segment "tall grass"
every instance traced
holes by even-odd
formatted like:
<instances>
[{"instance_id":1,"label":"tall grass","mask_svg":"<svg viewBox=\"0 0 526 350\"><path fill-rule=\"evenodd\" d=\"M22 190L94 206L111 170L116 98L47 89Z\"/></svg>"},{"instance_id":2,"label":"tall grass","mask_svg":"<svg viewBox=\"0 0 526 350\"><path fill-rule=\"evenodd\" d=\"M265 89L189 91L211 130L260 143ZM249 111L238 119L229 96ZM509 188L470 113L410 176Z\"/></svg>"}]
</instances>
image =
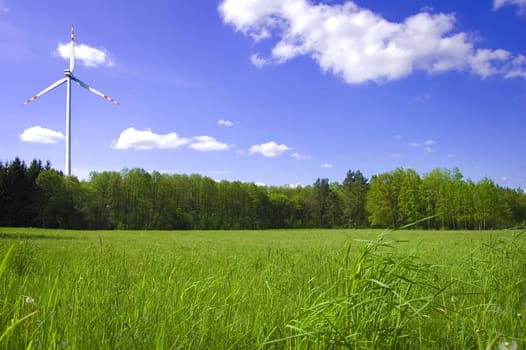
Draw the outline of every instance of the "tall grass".
<instances>
[{"instance_id":1,"label":"tall grass","mask_svg":"<svg viewBox=\"0 0 526 350\"><path fill-rule=\"evenodd\" d=\"M398 240L385 241L387 234L381 234L376 241L362 241L363 246L358 254L353 256L348 248L344 266L340 271L340 282L331 286L335 291L328 289L319 294L316 301L304 309L300 315L286 326L292 331L290 336L272 342L283 342L294 348L406 349L421 348L431 349L450 348L466 349L470 348L491 349L496 344L502 349L514 346L519 342L524 345L526 329L521 317L526 307L526 265L524 243L517 235L507 240L490 238L471 251L467 261L460 261L456 264L432 264L415 255L400 252Z\"/></svg>"},{"instance_id":2,"label":"tall grass","mask_svg":"<svg viewBox=\"0 0 526 350\"><path fill-rule=\"evenodd\" d=\"M524 234L503 231L490 233L396 231L392 232L336 230L229 232L88 232L0 229L0 252L4 258L0 266L0 349L338 349L342 348L361 349L512 349L526 346L526 325L522 315L526 314L526 250Z\"/></svg>"}]
</instances>

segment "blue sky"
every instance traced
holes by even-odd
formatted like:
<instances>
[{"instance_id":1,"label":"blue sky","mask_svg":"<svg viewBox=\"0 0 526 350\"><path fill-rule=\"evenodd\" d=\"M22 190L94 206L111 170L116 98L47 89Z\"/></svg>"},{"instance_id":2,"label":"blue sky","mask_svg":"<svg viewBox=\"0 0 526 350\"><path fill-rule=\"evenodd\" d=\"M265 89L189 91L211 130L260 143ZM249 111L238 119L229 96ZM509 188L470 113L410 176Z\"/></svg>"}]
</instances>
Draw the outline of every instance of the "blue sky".
<instances>
[{"instance_id":1,"label":"blue sky","mask_svg":"<svg viewBox=\"0 0 526 350\"><path fill-rule=\"evenodd\" d=\"M319 177L342 182L348 169L360 170L368 177L400 167L412 168L423 174L437 167L459 168L465 177L477 181L488 175L502 186L526 188L526 4L524 0L448 1L380 1L234 0L212 1L55 1L51 2L0 0L0 72L2 91L0 110L0 159L49 160L54 168L64 169L66 87L62 85L22 108L21 103L61 78L66 67L71 23L75 26L76 77L120 102L116 106L76 85L72 86L72 173L86 179L90 171L115 170L137 167L169 173L197 173L219 180L238 180L272 185L311 184Z\"/></svg>"}]
</instances>

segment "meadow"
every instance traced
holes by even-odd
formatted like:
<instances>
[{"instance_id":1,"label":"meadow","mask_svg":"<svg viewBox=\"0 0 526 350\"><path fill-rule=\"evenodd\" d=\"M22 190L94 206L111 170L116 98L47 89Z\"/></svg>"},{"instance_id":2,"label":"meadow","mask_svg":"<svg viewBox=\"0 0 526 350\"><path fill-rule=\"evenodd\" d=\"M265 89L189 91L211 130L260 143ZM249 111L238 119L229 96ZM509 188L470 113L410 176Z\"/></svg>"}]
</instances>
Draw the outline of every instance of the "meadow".
<instances>
[{"instance_id":1,"label":"meadow","mask_svg":"<svg viewBox=\"0 0 526 350\"><path fill-rule=\"evenodd\" d=\"M0 228L0 349L401 349L522 349L526 347L526 235L518 230L477 232L473 231L293 230L243 231L82 231Z\"/></svg>"}]
</instances>

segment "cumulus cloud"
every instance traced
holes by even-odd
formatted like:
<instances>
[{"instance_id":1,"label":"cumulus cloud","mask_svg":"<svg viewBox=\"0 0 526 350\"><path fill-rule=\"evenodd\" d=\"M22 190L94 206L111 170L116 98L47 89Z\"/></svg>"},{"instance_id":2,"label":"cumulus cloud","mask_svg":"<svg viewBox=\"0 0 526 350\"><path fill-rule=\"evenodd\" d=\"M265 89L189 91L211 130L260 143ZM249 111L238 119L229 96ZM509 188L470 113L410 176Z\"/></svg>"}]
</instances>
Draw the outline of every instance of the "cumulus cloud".
<instances>
[{"instance_id":1,"label":"cumulus cloud","mask_svg":"<svg viewBox=\"0 0 526 350\"><path fill-rule=\"evenodd\" d=\"M26 129L23 133L19 135L19 139L23 142L28 142L48 144L53 144L57 143L65 138L61 132L50 129L44 128L38 125L33 127Z\"/></svg>"},{"instance_id":2,"label":"cumulus cloud","mask_svg":"<svg viewBox=\"0 0 526 350\"><path fill-rule=\"evenodd\" d=\"M206 152L213 151L222 151L230 149L230 145L221 142L210 136L198 136L191 138L191 139L179 136L177 133L173 132L166 134L157 134L148 129L144 130L138 130L134 128L128 128L121 133L117 141L112 141L112 147L121 150L131 149L140 150L165 149L175 149L184 146L194 150Z\"/></svg>"},{"instance_id":3,"label":"cumulus cloud","mask_svg":"<svg viewBox=\"0 0 526 350\"><path fill-rule=\"evenodd\" d=\"M271 36L270 32L265 28L264 28L258 33L251 33L250 35L253 39L256 43L257 42L263 39L270 38Z\"/></svg>"},{"instance_id":4,"label":"cumulus cloud","mask_svg":"<svg viewBox=\"0 0 526 350\"><path fill-rule=\"evenodd\" d=\"M419 147L428 146L428 147L436 144L436 141L432 139L426 139L428 140L418 143L420 142L411 142L407 145L410 147Z\"/></svg>"},{"instance_id":5,"label":"cumulus cloud","mask_svg":"<svg viewBox=\"0 0 526 350\"><path fill-rule=\"evenodd\" d=\"M250 58L252 64L258 68L262 68L263 66L267 64L267 60L263 58L258 54L256 53L257 54L252 54Z\"/></svg>"},{"instance_id":6,"label":"cumulus cloud","mask_svg":"<svg viewBox=\"0 0 526 350\"><path fill-rule=\"evenodd\" d=\"M208 136L197 136L192 139L194 140L188 147L195 150L202 151L222 151L227 150L231 147L224 143L219 142L215 138Z\"/></svg>"},{"instance_id":7,"label":"cumulus cloud","mask_svg":"<svg viewBox=\"0 0 526 350\"><path fill-rule=\"evenodd\" d=\"M430 13L425 9L401 22L391 22L370 10L360 7L351 1L340 4L314 4L307 0L223 0L218 8L224 23L231 25L237 30L260 41L274 35L278 39L267 58L256 53L251 56L252 63L259 67L271 63L280 64L301 55L309 56L318 63L322 70L340 76L349 84L357 84L372 81L380 82L403 78L418 70L434 73L455 70L468 70L484 78L498 74L507 78L522 77L526 69L526 63L502 49L492 50L475 47L474 40L465 32L455 32L456 17L452 14ZM511 1L499 0L505 3Z\"/></svg>"},{"instance_id":8,"label":"cumulus cloud","mask_svg":"<svg viewBox=\"0 0 526 350\"><path fill-rule=\"evenodd\" d=\"M303 154L296 152L295 152L290 155L293 158L298 160L311 159L311 156Z\"/></svg>"},{"instance_id":9,"label":"cumulus cloud","mask_svg":"<svg viewBox=\"0 0 526 350\"><path fill-rule=\"evenodd\" d=\"M325 163L324 163L320 166L327 169L331 169L333 168L333 164L327 162Z\"/></svg>"},{"instance_id":10,"label":"cumulus cloud","mask_svg":"<svg viewBox=\"0 0 526 350\"><path fill-rule=\"evenodd\" d=\"M526 58L524 55L520 55L513 59L513 60L509 66L509 68L505 76L506 78L510 78L521 77L525 79L526 79Z\"/></svg>"},{"instance_id":11,"label":"cumulus cloud","mask_svg":"<svg viewBox=\"0 0 526 350\"><path fill-rule=\"evenodd\" d=\"M494 0L493 2L493 6L494 10L497 10L501 8L501 7L513 5L518 7L519 13L524 14L526 14L526 0Z\"/></svg>"},{"instance_id":12,"label":"cumulus cloud","mask_svg":"<svg viewBox=\"0 0 526 350\"><path fill-rule=\"evenodd\" d=\"M221 126L230 127L234 125L232 121L220 119L217 123Z\"/></svg>"},{"instance_id":13,"label":"cumulus cloud","mask_svg":"<svg viewBox=\"0 0 526 350\"><path fill-rule=\"evenodd\" d=\"M292 149L284 144L278 144L273 141L269 142L252 146L249 151L249 155L257 154L258 153L265 157L269 157L270 158L280 156Z\"/></svg>"},{"instance_id":14,"label":"cumulus cloud","mask_svg":"<svg viewBox=\"0 0 526 350\"><path fill-rule=\"evenodd\" d=\"M113 66L113 62L107 50L103 48L101 49L96 48L83 44L75 44L74 51L75 61L81 63L87 67L95 67L103 65L106 66ZM56 49L55 54L59 56L68 61L70 56L70 43L65 44L59 43Z\"/></svg>"},{"instance_id":15,"label":"cumulus cloud","mask_svg":"<svg viewBox=\"0 0 526 350\"><path fill-rule=\"evenodd\" d=\"M411 142L407 145L410 147L419 148L423 148L425 154L430 154L435 152L433 148L430 146L436 145L437 142L435 140L431 139L427 139L426 141L420 142Z\"/></svg>"},{"instance_id":16,"label":"cumulus cloud","mask_svg":"<svg viewBox=\"0 0 526 350\"><path fill-rule=\"evenodd\" d=\"M191 142L191 140L179 136L174 132L167 134L158 134L154 133L150 130L138 130L134 128L128 128L121 133L118 140L113 142L113 147L120 150L129 149L143 150L160 149L172 149L180 147Z\"/></svg>"}]
</instances>

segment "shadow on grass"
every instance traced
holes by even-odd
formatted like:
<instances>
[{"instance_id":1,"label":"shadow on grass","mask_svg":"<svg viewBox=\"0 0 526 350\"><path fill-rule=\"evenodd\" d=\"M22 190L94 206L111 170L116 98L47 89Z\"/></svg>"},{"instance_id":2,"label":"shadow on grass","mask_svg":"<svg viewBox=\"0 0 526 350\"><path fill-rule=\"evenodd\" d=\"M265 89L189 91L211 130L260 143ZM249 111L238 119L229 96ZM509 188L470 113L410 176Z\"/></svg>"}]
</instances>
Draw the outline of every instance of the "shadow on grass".
<instances>
[{"instance_id":1,"label":"shadow on grass","mask_svg":"<svg viewBox=\"0 0 526 350\"><path fill-rule=\"evenodd\" d=\"M68 236L56 235L50 235L30 233L26 233L18 232L10 233L0 232L0 240L5 239L25 239L44 240L48 239L53 240L70 240L79 239L79 237Z\"/></svg>"}]
</instances>

